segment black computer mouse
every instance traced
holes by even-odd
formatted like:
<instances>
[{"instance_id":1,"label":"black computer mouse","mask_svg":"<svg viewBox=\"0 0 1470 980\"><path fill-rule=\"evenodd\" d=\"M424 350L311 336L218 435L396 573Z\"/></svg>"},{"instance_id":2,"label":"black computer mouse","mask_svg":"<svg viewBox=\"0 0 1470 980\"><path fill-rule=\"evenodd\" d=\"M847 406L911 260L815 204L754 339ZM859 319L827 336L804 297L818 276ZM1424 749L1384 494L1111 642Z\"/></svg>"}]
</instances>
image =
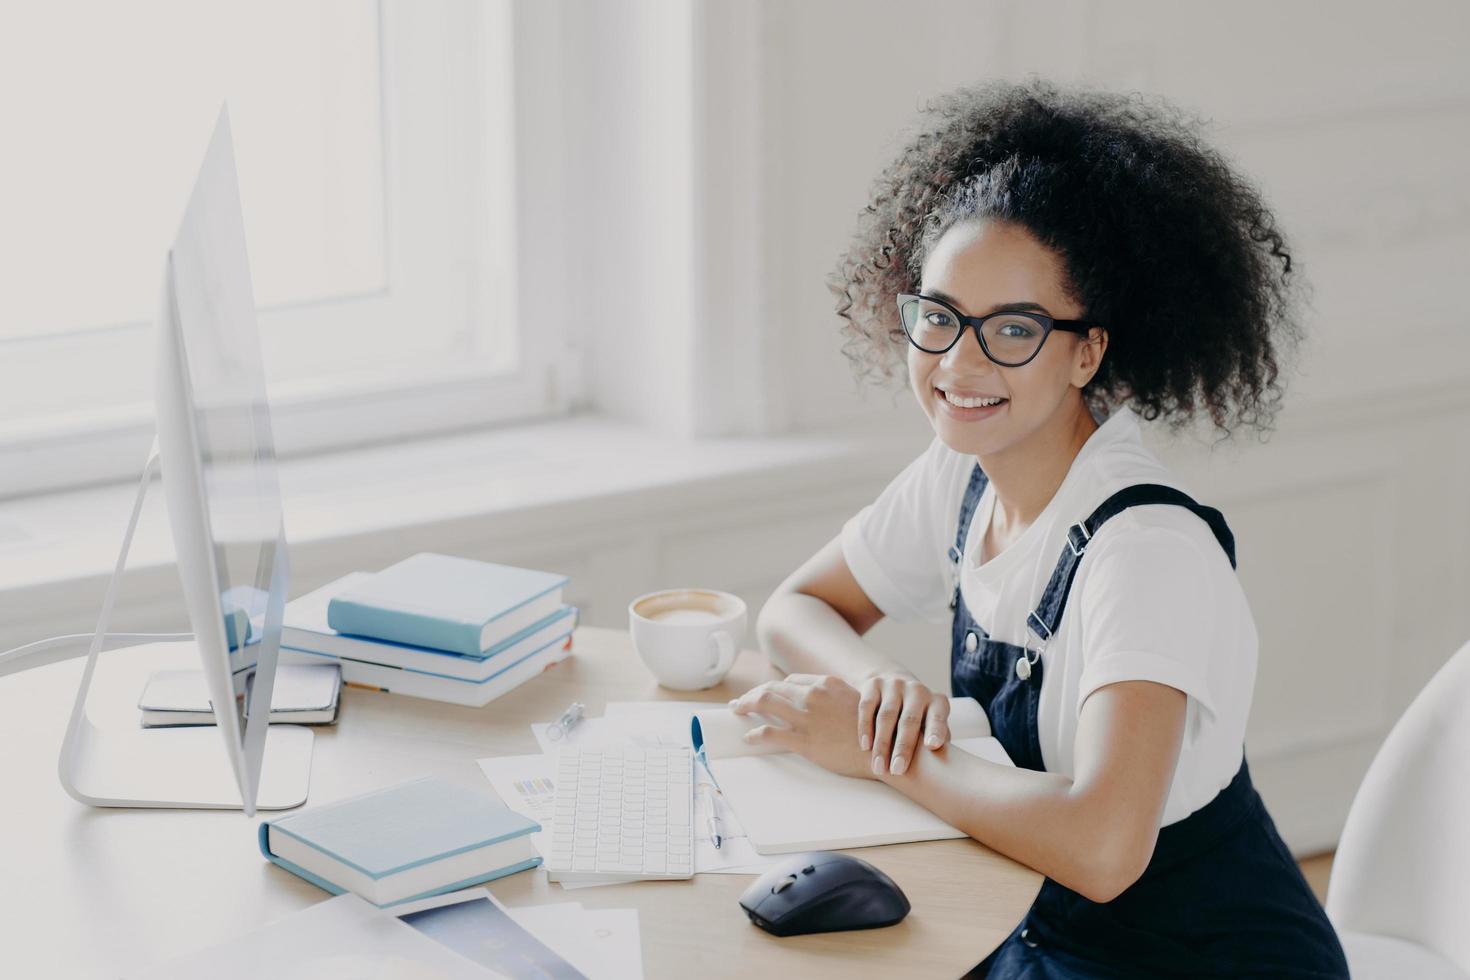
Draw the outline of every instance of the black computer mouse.
<instances>
[{"instance_id":1,"label":"black computer mouse","mask_svg":"<svg viewBox=\"0 0 1470 980\"><path fill-rule=\"evenodd\" d=\"M902 891L888 875L865 861L839 852L811 852L794 856L758 878L743 894L739 903L754 924L777 936L873 928L896 924L908 914L911 905Z\"/></svg>"}]
</instances>

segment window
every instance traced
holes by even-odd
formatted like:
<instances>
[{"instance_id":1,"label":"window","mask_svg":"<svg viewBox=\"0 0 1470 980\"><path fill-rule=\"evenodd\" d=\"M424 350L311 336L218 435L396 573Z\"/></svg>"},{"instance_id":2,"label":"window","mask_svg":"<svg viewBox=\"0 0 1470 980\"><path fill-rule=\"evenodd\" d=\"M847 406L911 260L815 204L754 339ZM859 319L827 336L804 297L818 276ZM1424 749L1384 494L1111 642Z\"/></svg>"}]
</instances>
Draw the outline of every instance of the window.
<instances>
[{"instance_id":1,"label":"window","mask_svg":"<svg viewBox=\"0 0 1470 980\"><path fill-rule=\"evenodd\" d=\"M516 311L514 119L510 2L442 2L150 0L127 4L65 2L20 5L0 25L0 116L7 122L7 147L0 173L0 260L7 271L0 295L0 497L134 475L140 470L152 429L153 316L165 255L221 102L229 104L268 383L282 455L561 411L553 372L562 324L538 322L535 344L524 343Z\"/></svg>"}]
</instances>

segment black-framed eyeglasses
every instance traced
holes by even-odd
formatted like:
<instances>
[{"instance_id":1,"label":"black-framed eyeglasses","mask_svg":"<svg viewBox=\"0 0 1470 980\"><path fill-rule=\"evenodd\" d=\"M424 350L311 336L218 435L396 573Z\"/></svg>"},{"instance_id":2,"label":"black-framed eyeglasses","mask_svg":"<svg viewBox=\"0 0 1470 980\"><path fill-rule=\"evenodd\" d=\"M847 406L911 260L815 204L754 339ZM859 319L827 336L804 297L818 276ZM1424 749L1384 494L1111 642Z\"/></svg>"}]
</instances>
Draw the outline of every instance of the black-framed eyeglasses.
<instances>
[{"instance_id":1,"label":"black-framed eyeglasses","mask_svg":"<svg viewBox=\"0 0 1470 980\"><path fill-rule=\"evenodd\" d=\"M1047 337L1054 329L1086 335L1092 327L1100 325L1088 321L1057 319L1042 313L1026 311L1000 311L982 317L966 316L944 301L921 294L899 294L897 298L903 329L910 342L921 351L933 354L945 353L958 342L966 326L973 328L984 354L996 364L1009 367L1023 366L1038 354Z\"/></svg>"}]
</instances>

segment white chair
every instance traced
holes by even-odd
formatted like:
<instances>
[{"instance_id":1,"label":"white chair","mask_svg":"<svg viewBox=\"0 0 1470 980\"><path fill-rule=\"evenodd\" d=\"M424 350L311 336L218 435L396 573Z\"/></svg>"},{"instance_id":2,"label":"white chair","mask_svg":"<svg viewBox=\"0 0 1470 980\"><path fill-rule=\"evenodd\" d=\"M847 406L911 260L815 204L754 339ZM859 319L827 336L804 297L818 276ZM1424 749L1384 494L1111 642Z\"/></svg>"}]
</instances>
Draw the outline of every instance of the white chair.
<instances>
[{"instance_id":1,"label":"white chair","mask_svg":"<svg viewBox=\"0 0 1470 980\"><path fill-rule=\"evenodd\" d=\"M1467 980L1470 976L1470 646L1468 642L1439 670L1396 723L1369 768L1350 809L1332 867L1325 907L1341 938L1354 978L1416 978L1420 980Z\"/></svg>"}]
</instances>

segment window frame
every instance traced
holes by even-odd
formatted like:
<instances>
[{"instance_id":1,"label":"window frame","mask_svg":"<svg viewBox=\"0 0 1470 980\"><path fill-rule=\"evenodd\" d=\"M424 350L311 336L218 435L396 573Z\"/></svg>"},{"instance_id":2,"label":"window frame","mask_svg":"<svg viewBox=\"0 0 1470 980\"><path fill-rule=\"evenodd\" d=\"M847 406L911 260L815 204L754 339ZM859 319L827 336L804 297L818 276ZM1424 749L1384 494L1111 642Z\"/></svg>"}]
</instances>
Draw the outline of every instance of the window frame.
<instances>
[{"instance_id":1,"label":"window frame","mask_svg":"<svg viewBox=\"0 0 1470 980\"><path fill-rule=\"evenodd\" d=\"M280 458L566 414L580 369L564 322L537 322L534 343L516 312L521 280L535 264L531 256L555 254L557 229L541 228L524 242L517 233L522 177L516 162L524 120L546 109L533 103L549 97L520 82L514 51L519 9L514 0L421 4L384 0L378 4L383 142L386 291L261 310L262 332L309 331L318 345L347 342L355 329L410 330L424 316L455 324L451 348L357 370L272 383L269 387L277 451ZM43 418L0 421L0 499L135 478L145 460L154 430L152 400ZM136 323L0 344L5 355L32 359L37 376L63 378L79 356L125 357L135 369L153 370L153 325ZM512 350L496 352L490 340L506 336ZM498 182L480 176L499 171L508 178Z\"/></svg>"}]
</instances>

